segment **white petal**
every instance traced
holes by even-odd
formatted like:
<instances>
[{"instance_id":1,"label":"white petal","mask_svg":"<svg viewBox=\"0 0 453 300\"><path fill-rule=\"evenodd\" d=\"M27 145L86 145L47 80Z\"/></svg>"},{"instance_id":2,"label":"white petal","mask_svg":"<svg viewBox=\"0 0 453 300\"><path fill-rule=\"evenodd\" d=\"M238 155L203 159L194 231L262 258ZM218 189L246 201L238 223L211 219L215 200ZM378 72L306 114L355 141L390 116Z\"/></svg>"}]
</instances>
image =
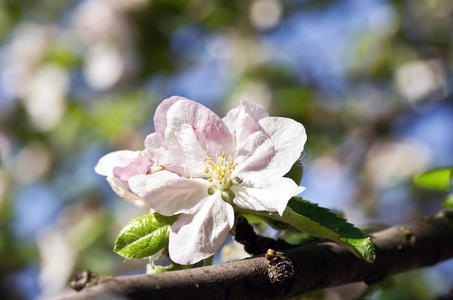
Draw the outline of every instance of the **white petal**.
<instances>
[{"instance_id":1,"label":"white petal","mask_svg":"<svg viewBox=\"0 0 453 300\"><path fill-rule=\"evenodd\" d=\"M188 179L168 171L160 171L153 174L147 175L140 175L134 176L129 179L129 185L132 191L141 197L145 203L159 213L167 216L183 213L189 214L195 212L198 208L202 200L208 196L207 191L210 185L209 182L203 179Z\"/></svg>"},{"instance_id":2,"label":"white petal","mask_svg":"<svg viewBox=\"0 0 453 300\"><path fill-rule=\"evenodd\" d=\"M240 109L236 117L235 124L236 128L235 131L236 145L234 162L239 164L238 165L234 173L242 173L259 171L267 167L275 153L273 144L270 138L264 130L254 118L244 109Z\"/></svg>"},{"instance_id":3,"label":"white petal","mask_svg":"<svg viewBox=\"0 0 453 300\"><path fill-rule=\"evenodd\" d=\"M132 161L139 155L140 151L120 150L109 153L102 157L100 159L95 167L95 172L100 175L107 176L113 176L113 167L124 167Z\"/></svg>"},{"instance_id":4,"label":"white petal","mask_svg":"<svg viewBox=\"0 0 453 300\"><path fill-rule=\"evenodd\" d=\"M281 177L271 177L261 176L257 173L244 178L243 179L243 183L232 187L232 191L235 193L235 197L233 201L239 207L246 209L260 211L270 211L277 212L282 215L290 198L302 192L306 188L298 186L292 179Z\"/></svg>"},{"instance_id":5,"label":"white petal","mask_svg":"<svg viewBox=\"0 0 453 300\"><path fill-rule=\"evenodd\" d=\"M304 126L300 123L289 118L275 117L262 118L259 123L271 140L275 151L275 154L270 161L265 171L272 176L281 176L285 175L300 156L307 138Z\"/></svg>"},{"instance_id":6,"label":"white petal","mask_svg":"<svg viewBox=\"0 0 453 300\"><path fill-rule=\"evenodd\" d=\"M172 226L169 239L169 253L170 257L174 262L185 265L192 264L209 257L215 254L222 245L234 223L234 211L231 205L221 200L217 192L204 201L199 211L191 215L181 214Z\"/></svg>"},{"instance_id":7,"label":"white petal","mask_svg":"<svg viewBox=\"0 0 453 300\"><path fill-rule=\"evenodd\" d=\"M260 105L250 102L246 101L242 101L237 107L230 110L223 119L232 133L237 129L236 121L239 115L244 112L251 116L256 122L261 119L269 116L269 115L265 108Z\"/></svg>"},{"instance_id":8,"label":"white petal","mask_svg":"<svg viewBox=\"0 0 453 300\"><path fill-rule=\"evenodd\" d=\"M134 204L138 206L144 206L146 205L142 199L138 196L132 192L131 192L129 187L128 184L113 176L108 176L107 180L110 185L115 193L122 198L133 203Z\"/></svg>"}]
</instances>

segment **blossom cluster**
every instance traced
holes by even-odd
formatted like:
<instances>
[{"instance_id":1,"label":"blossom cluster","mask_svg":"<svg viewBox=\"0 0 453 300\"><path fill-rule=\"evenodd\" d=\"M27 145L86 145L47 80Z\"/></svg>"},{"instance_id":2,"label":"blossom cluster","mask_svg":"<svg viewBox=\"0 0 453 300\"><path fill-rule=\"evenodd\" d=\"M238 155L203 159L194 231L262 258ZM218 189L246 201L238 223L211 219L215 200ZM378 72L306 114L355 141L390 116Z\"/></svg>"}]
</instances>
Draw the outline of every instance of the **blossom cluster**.
<instances>
[{"instance_id":1,"label":"blossom cluster","mask_svg":"<svg viewBox=\"0 0 453 300\"><path fill-rule=\"evenodd\" d=\"M192 264L209 257L217 252L233 227L235 219L235 209L276 212L282 215L290 198L302 192L304 188L295 183L292 179L284 177L299 158L306 140L306 134L303 125L289 118L271 117L263 107L246 101L241 102L239 106L229 111L223 119L203 105L182 97L175 96L163 100L157 108L154 117L155 132L146 137L144 151L121 150L110 153L101 158L95 168L97 173L105 176L115 192L123 198L141 206L147 206L157 213L168 216L179 215L171 227L168 249L171 260L180 264Z\"/></svg>"}]
</instances>

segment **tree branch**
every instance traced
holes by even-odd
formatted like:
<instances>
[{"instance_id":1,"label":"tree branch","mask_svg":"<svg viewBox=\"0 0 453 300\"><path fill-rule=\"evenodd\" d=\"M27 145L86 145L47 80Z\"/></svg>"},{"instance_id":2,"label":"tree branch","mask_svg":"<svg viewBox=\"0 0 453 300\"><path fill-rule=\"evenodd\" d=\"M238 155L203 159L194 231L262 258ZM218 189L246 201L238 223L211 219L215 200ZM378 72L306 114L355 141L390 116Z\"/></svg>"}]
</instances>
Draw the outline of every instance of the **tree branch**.
<instances>
[{"instance_id":1,"label":"tree branch","mask_svg":"<svg viewBox=\"0 0 453 300\"><path fill-rule=\"evenodd\" d=\"M61 299L75 300L90 299L104 294L125 296L129 299L262 299L288 297L314 290L358 281L373 282L378 281L387 276L409 270L429 266L453 257L453 212L444 212L433 216L426 217L421 220L397 226L375 233L371 236L376 248L376 261L372 264L368 264L358 259L348 250L333 242L316 242L284 252L283 261L288 260L290 267L294 269L294 278L289 278L290 286L275 284L275 272L280 272L273 259L269 259L269 251L266 257L259 257L207 267L149 275L120 277L105 281Z\"/></svg>"},{"instance_id":2,"label":"tree branch","mask_svg":"<svg viewBox=\"0 0 453 300\"><path fill-rule=\"evenodd\" d=\"M236 219L235 228L235 240L243 245L246 252L255 255L265 253L269 249L282 250L286 250L297 247L287 243L281 239L276 240L271 238L261 236L256 234L252 226L250 225L245 217L239 215Z\"/></svg>"}]
</instances>

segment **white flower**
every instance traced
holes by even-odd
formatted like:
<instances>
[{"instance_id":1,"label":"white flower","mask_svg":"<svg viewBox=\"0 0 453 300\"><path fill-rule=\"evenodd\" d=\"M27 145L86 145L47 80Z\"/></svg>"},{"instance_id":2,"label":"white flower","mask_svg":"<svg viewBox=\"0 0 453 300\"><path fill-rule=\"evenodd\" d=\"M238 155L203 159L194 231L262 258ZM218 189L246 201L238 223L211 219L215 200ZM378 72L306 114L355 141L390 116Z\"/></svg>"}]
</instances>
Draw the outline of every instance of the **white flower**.
<instances>
[{"instance_id":1,"label":"white flower","mask_svg":"<svg viewBox=\"0 0 453 300\"><path fill-rule=\"evenodd\" d=\"M216 253L221 246L234 224L234 207L250 210L276 212L282 215L290 198L302 192L304 188L297 185L293 180L283 177L290 169L302 152L307 137L303 125L289 118L270 117L263 107L249 102L243 102L236 108L231 110L223 120L203 105L181 97L172 97L163 101L156 110L154 119L156 132L149 135L145 142L145 154L156 164L165 170L153 173L148 171L128 178L128 186L122 189L137 197L157 212L164 215L180 215L172 226L169 238L169 252L171 260L180 264L193 264ZM112 172L101 172L113 179Z\"/></svg>"}]
</instances>

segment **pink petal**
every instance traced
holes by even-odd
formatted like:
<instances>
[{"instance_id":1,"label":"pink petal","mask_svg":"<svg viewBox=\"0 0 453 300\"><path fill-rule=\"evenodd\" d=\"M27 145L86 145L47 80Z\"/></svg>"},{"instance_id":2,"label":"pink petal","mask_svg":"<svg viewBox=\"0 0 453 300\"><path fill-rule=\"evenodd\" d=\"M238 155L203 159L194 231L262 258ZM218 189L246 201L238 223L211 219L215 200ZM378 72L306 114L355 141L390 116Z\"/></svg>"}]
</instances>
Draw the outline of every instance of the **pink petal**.
<instances>
[{"instance_id":1,"label":"pink petal","mask_svg":"<svg viewBox=\"0 0 453 300\"><path fill-rule=\"evenodd\" d=\"M133 203L134 204L138 206L144 206L146 205L142 199L131 191L127 183L115 177L111 176L106 178L108 179L107 180L110 185L115 193L122 198Z\"/></svg>"},{"instance_id":2,"label":"pink petal","mask_svg":"<svg viewBox=\"0 0 453 300\"><path fill-rule=\"evenodd\" d=\"M120 150L109 153L102 157L100 159L95 167L95 172L101 175L106 176L113 176L113 169L116 167L122 167L126 166L135 159L139 155L139 151Z\"/></svg>"},{"instance_id":3,"label":"pink petal","mask_svg":"<svg viewBox=\"0 0 453 300\"><path fill-rule=\"evenodd\" d=\"M128 181L132 176L145 174L149 171L153 164L153 162L150 158L139 155L138 157L137 157L127 165L123 167L118 166L113 168L113 175L123 181Z\"/></svg>"},{"instance_id":4,"label":"pink petal","mask_svg":"<svg viewBox=\"0 0 453 300\"><path fill-rule=\"evenodd\" d=\"M203 171L206 165L203 160L208 157L218 158L224 151L228 159L233 158L234 146L234 142L233 138L224 122L214 113L204 106L195 102L188 100L180 100L173 103L167 111L166 127L164 135L159 132L149 135L145 142L145 146L151 158L158 164L169 170L185 176L199 177L204 175Z\"/></svg>"},{"instance_id":5,"label":"pink petal","mask_svg":"<svg viewBox=\"0 0 453 300\"><path fill-rule=\"evenodd\" d=\"M156 109L154 117L154 121L155 131L163 135L165 134L165 130L167 126L167 113L171 106L176 102L182 100L189 100L185 98L178 96L173 96L163 100Z\"/></svg>"},{"instance_id":6,"label":"pink petal","mask_svg":"<svg viewBox=\"0 0 453 300\"><path fill-rule=\"evenodd\" d=\"M282 215L290 198L302 192L306 188L298 186L292 179L281 177L271 177L263 176L257 173L244 178L243 179L243 183L232 187L232 190L235 194L233 201L239 207L246 209L260 211L275 211Z\"/></svg>"},{"instance_id":7,"label":"pink petal","mask_svg":"<svg viewBox=\"0 0 453 300\"><path fill-rule=\"evenodd\" d=\"M189 215L185 214L180 215L172 226L169 239L169 253L170 257L174 262L185 265L192 264L209 257L215 254L222 245L234 223L234 211L231 205L221 200L218 194L214 194L205 200L199 211L194 214Z\"/></svg>"},{"instance_id":8,"label":"pink petal","mask_svg":"<svg viewBox=\"0 0 453 300\"><path fill-rule=\"evenodd\" d=\"M188 179L171 172L165 170L148 175L139 175L131 177L128 182L132 192L141 197L145 203L159 213L168 216L183 213L191 214L197 210L200 204L202 199L206 198L208 194L209 182L203 179Z\"/></svg>"},{"instance_id":9,"label":"pink petal","mask_svg":"<svg viewBox=\"0 0 453 300\"><path fill-rule=\"evenodd\" d=\"M158 164L165 167L166 169L183 176L202 177L199 162L191 161L187 161L186 156L184 152L177 143L170 143L170 137L167 142L164 137L157 133L152 133L146 137L145 142L145 148L149 155L152 156L155 162L159 162ZM189 163L195 163L195 166L188 166ZM173 147L170 151L170 147Z\"/></svg>"}]
</instances>

